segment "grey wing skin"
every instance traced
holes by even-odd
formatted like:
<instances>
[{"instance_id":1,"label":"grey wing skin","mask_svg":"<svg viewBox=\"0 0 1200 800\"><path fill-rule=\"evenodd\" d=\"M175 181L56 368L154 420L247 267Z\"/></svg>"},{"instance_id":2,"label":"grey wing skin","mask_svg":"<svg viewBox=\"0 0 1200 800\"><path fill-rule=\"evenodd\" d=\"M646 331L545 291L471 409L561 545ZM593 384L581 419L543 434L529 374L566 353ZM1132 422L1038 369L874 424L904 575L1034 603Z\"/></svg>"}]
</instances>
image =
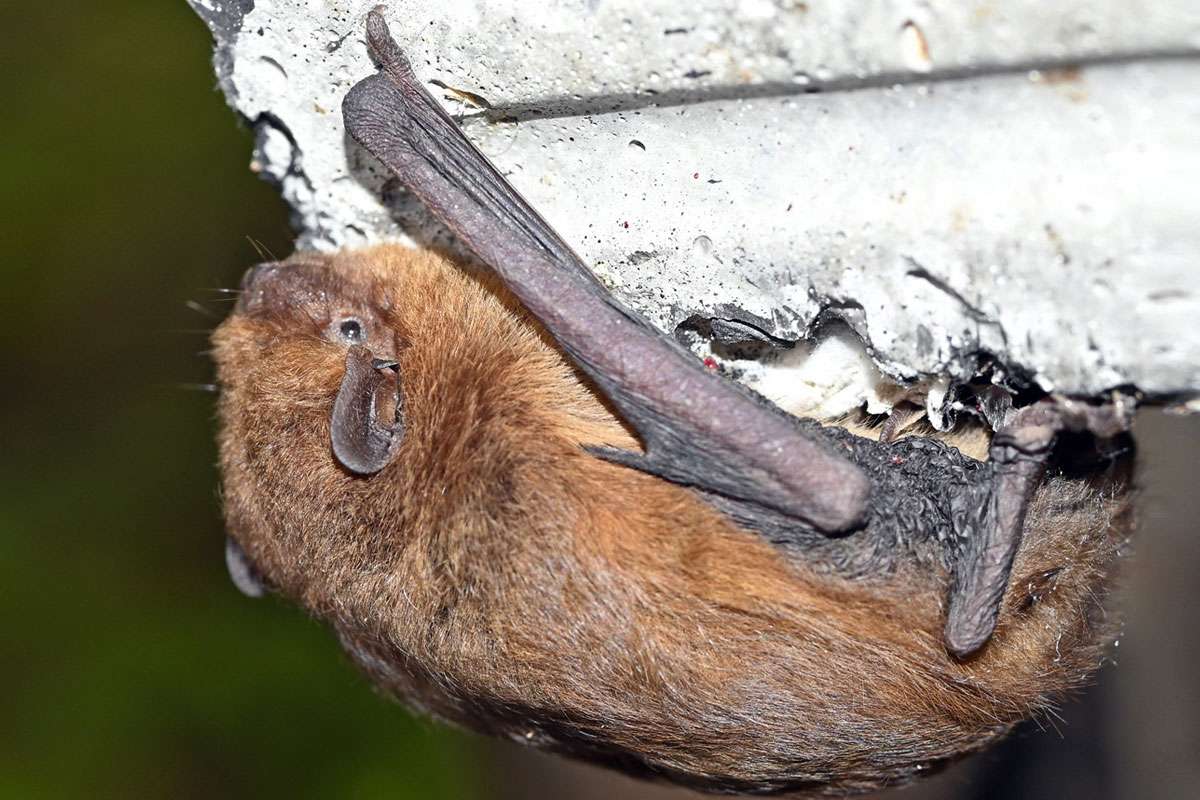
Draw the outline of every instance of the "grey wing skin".
<instances>
[{"instance_id":1,"label":"grey wing skin","mask_svg":"<svg viewBox=\"0 0 1200 800\"><path fill-rule=\"evenodd\" d=\"M480 258L489 265L599 387L643 441L645 454L600 449L596 454L668 480L762 506L831 534L861 526L871 486L863 471L825 443L805 433L791 417L743 387L710 372L692 354L611 297L574 252L473 145L415 77L409 63L376 10L368 18L368 42L381 71L354 86L343 101L343 114L349 135L375 156Z\"/></svg>"}]
</instances>

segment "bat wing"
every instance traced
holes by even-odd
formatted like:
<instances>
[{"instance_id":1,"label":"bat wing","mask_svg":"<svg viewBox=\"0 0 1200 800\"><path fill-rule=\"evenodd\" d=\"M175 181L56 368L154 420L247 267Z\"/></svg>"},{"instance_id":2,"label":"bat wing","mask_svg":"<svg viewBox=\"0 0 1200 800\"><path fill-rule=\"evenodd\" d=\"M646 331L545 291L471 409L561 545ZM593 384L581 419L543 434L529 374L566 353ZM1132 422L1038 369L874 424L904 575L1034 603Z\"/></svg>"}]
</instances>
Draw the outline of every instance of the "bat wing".
<instances>
[{"instance_id":1,"label":"bat wing","mask_svg":"<svg viewBox=\"0 0 1200 800\"><path fill-rule=\"evenodd\" d=\"M1044 478L1047 463L1059 434L1065 431L1086 431L1108 441L1129 430L1133 405L1122 400L1095 406L1062 398L1046 398L1015 413L993 436L988 459L993 478L985 496L968 496L968 511L980 516L959 532L966 535L967 548L955 569L949 596L944 638L950 652L965 659L984 645L994 632L1014 563L1023 538L1025 519L1033 494Z\"/></svg>"},{"instance_id":2,"label":"bat wing","mask_svg":"<svg viewBox=\"0 0 1200 800\"><path fill-rule=\"evenodd\" d=\"M593 380L642 439L644 454L601 448L597 455L675 482L768 508L830 533L849 530L863 522L871 483L859 468L825 443L808 436L795 420L750 391L707 370L696 357L611 296L582 261L463 134L457 125L418 81L378 10L368 17L368 43L381 71L354 86L342 103L347 132L386 167L499 276L575 362Z\"/></svg>"}]
</instances>

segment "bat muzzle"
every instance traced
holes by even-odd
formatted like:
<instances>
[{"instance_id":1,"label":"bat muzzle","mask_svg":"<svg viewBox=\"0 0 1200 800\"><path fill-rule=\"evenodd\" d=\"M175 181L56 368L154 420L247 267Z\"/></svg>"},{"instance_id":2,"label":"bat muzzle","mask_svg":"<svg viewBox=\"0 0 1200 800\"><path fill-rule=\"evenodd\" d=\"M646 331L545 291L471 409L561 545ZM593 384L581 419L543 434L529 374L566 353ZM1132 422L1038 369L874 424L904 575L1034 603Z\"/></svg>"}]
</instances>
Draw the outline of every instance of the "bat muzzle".
<instances>
[{"instance_id":1,"label":"bat muzzle","mask_svg":"<svg viewBox=\"0 0 1200 800\"><path fill-rule=\"evenodd\" d=\"M235 313L252 315L274 311L285 311L320 297L324 287L321 275L324 265L315 259L294 257L286 261L266 262L251 267L243 274Z\"/></svg>"}]
</instances>

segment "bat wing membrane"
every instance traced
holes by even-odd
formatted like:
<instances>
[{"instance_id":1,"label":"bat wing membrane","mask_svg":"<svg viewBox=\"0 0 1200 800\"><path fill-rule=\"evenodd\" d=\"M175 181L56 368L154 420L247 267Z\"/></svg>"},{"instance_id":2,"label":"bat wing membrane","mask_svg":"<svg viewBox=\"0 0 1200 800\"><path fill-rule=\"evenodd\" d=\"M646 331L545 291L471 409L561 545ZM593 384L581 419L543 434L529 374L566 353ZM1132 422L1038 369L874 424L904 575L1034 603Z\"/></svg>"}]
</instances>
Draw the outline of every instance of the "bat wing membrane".
<instances>
[{"instance_id":1,"label":"bat wing membrane","mask_svg":"<svg viewBox=\"0 0 1200 800\"><path fill-rule=\"evenodd\" d=\"M830 446L807 435L795 420L749 390L708 371L695 356L610 296L578 256L478 150L415 77L409 63L376 10L368 18L368 42L382 70L353 87L342 104L349 135L375 156L503 279L509 288L599 387L642 439L644 454L599 448L595 454L678 483L762 506L829 533L852 529L863 522L870 483L862 471Z\"/></svg>"}]
</instances>

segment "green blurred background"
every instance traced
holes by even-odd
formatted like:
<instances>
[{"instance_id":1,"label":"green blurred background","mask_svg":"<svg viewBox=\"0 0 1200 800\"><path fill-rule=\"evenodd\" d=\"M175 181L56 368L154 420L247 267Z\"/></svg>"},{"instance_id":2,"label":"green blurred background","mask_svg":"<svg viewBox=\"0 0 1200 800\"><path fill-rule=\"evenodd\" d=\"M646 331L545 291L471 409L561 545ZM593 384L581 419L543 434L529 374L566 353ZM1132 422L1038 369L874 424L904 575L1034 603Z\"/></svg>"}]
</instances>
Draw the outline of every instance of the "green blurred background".
<instances>
[{"instance_id":1,"label":"green blurred background","mask_svg":"<svg viewBox=\"0 0 1200 800\"><path fill-rule=\"evenodd\" d=\"M6 2L0 9L6 102L0 109L0 223L4 246L0 362L6 378L0 444L0 687L0 798L152 797L683 798L687 793L652 787L443 729L375 696L323 629L277 601L250 601L234 591L225 573L214 461L212 395L187 387L211 380L205 336L229 307L219 288L235 286L242 271L259 258L250 237L276 256L290 252L291 235L282 201L247 170L251 143L214 87L209 32L182 0L110 0L76 4ZM1044 731L1029 726L1006 744L900 796L911 798L1026 797L1193 797L1200 786L1200 699L1194 665L1200 648L1196 469L1200 422L1149 412L1138 421L1145 463L1141 543L1128 571L1129 628L1119 650L1121 664Z\"/></svg>"}]
</instances>

